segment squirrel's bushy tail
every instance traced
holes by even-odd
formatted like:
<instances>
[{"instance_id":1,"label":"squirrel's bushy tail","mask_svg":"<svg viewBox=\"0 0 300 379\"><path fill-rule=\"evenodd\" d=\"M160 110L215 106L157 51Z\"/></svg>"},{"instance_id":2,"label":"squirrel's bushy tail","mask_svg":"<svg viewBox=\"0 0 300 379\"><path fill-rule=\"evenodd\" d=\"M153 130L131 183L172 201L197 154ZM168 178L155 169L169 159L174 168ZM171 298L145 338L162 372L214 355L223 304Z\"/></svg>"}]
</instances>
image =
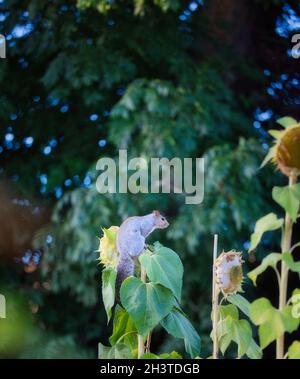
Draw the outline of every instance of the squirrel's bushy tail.
<instances>
[{"instance_id":1,"label":"squirrel's bushy tail","mask_svg":"<svg viewBox=\"0 0 300 379\"><path fill-rule=\"evenodd\" d=\"M120 298L120 288L123 281L129 276L135 275L134 274L134 262L130 256L129 255L123 256L125 255L121 256L117 267L116 290L116 297L119 302Z\"/></svg>"}]
</instances>

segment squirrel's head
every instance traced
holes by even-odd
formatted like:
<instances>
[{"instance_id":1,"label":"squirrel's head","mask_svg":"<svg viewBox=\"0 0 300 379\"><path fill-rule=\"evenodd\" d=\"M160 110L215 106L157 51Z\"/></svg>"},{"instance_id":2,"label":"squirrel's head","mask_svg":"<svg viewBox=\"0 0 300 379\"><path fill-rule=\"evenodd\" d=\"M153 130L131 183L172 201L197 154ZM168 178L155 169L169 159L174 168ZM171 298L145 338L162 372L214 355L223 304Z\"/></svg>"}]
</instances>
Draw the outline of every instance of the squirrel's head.
<instances>
[{"instance_id":1,"label":"squirrel's head","mask_svg":"<svg viewBox=\"0 0 300 379\"><path fill-rule=\"evenodd\" d=\"M161 215L159 211L155 210L153 213L155 217L155 227L158 229L164 229L168 227L169 225L169 224L165 217Z\"/></svg>"}]
</instances>

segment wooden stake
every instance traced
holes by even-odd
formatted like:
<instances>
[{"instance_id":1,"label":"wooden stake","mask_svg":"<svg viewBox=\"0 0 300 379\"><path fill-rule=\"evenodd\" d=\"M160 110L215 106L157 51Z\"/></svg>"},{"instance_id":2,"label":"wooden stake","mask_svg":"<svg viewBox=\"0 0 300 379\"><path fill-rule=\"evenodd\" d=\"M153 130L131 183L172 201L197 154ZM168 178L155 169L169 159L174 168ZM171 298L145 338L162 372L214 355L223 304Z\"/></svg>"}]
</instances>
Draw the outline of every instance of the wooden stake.
<instances>
[{"instance_id":1,"label":"wooden stake","mask_svg":"<svg viewBox=\"0 0 300 379\"><path fill-rule=\"evenodd\" d=\"M138 358L141 358L145 351L144 340L142 335L138 335ZM141 281L145 283L146 281L146 273L145 269L141 266Z\"/></svg>"},{"instance_id":2,"label":"wooden stake","mask_svg":"<svg viewBox=\"0 0 300 379\"><path fill-rule=\"evenodd\" d=\"M218 312L218 299L219 291L216 284L216 270L215 263L217 258L218 246L218 236L216 233L214 236L213 257L213 268L212 273L213 271L212 284L212 297L213 327L213 359L218 359L218 344L217 334Z\"/></svg>"}]
</instances>

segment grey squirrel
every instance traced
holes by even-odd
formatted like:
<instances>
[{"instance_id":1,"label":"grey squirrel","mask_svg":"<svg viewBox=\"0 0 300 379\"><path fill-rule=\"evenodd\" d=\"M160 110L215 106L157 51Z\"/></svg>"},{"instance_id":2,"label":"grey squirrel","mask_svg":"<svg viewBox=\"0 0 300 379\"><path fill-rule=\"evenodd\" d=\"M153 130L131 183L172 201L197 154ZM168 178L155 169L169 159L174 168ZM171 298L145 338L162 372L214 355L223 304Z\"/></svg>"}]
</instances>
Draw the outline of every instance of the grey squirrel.
<instances>
[{"instance_id":1,"label":"grey squirrel","mask_svg":"<svg viewBox=\"0 0 300 379\"><path fill-rule=\"evenodd\" d=\"M145 238L156 229L162 229L167 228L169 224L165 217L161 215L159 211L155 210L150 214L143 216L136 216L127 218L121 225L117 233L117 246L120 256L117 268L117 279L116 284L117 290L118 292L124 279L134 274L135 261L145 248Z\"/></svg>"}]
</instances>

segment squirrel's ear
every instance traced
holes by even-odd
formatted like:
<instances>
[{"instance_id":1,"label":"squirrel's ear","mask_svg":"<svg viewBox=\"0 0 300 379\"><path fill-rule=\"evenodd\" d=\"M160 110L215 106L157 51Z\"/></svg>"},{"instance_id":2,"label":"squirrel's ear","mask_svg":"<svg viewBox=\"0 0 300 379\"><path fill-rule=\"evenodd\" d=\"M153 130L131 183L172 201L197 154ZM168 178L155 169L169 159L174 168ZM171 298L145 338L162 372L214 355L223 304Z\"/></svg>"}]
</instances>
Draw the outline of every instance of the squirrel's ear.
<instances>
[{"instance_id":1,"label":"squirrel's ear","mask_svg":"<svg viewBox=\"0 0 300 379\"><path fill-rule=\"evenodd\" d=\"M156 217L159 217L160 216L160 212L158 210L154 210L153 212Z\"/></svg>"}]
</instances>

